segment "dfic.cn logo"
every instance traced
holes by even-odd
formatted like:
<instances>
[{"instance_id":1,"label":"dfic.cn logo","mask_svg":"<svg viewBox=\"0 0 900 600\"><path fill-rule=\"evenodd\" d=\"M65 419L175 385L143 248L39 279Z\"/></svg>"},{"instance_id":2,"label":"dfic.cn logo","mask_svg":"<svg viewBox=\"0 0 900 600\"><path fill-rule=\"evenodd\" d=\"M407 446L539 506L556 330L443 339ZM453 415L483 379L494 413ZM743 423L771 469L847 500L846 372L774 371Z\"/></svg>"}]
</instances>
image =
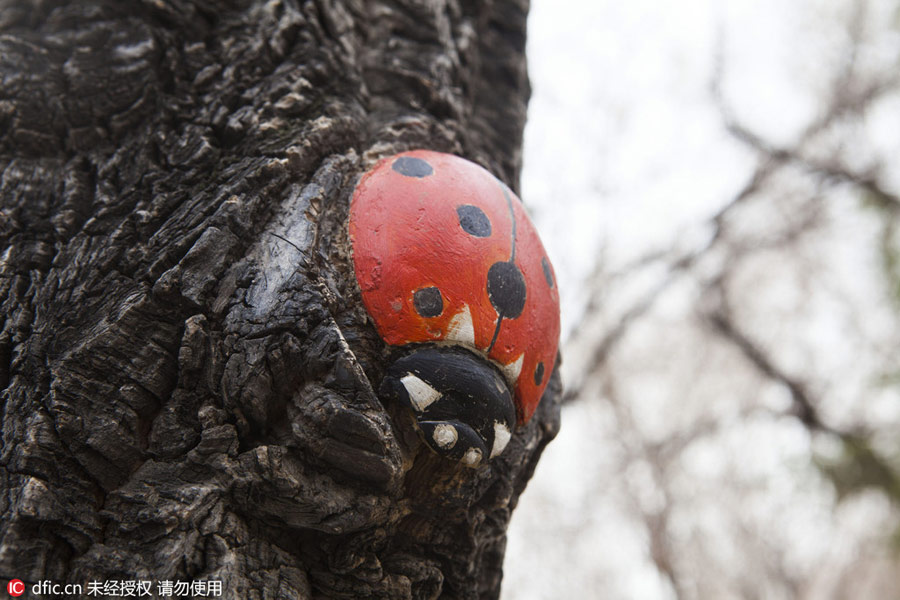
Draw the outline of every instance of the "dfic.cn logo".
<instances>
[{"instance_id":1,"label":"dfic.cn logo","mask_svg":"<svg viewBox=\"0 0 900 600\"><path fill-rule=\"evenodd\" d=\"M13 579L9 581L7 586L7 590L10 596L16 597L20 596L24 593L25 589L25 585L23 581L18 579Z\"/></svg>"}]
</instances>

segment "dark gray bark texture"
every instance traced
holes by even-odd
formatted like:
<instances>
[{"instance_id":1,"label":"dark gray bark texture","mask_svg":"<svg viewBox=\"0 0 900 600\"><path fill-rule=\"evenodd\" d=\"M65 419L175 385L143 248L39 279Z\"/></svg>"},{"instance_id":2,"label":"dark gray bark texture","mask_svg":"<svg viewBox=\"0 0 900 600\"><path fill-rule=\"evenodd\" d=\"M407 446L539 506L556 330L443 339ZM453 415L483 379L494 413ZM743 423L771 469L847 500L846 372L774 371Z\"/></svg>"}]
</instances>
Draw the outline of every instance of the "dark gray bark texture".
<instances>
[{"instance_id":1,"label":"dark gray bark texture","mask_svg":"<svg viewBox=\"0 0 900 600\"><path fill-rule=\"evenodd\" d=\"M360 174L382 156L417 147L457 153L480 163L515 188L529 87L524 59L527 0L229 1L146 0L81 2L0 0L0 261L2 432L0 452L0 577L84 584L92 580L222 580L225 598L494 598L499 596L507 523L543 449L558 429L560 383L556 373L534 420L517 432L505 453L483 469L460 468L432 454L415 435L411 414L376 397L389 354L363 309L350 264L346 224L350 194Z\"/></svg>"}]
</instances>

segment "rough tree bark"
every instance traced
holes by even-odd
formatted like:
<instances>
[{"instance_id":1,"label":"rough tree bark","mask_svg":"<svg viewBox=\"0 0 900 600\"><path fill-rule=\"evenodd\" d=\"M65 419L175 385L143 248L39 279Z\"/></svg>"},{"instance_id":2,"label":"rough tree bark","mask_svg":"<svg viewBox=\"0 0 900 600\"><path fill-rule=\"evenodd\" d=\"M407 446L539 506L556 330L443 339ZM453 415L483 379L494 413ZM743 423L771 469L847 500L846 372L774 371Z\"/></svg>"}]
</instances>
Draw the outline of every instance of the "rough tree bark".
<instances>
[{"instance_id":1,"label":"rough tree bark","mask_svg":"<svg viewBox=\"0 0 900 600\"><path fill-rule=\"evenodd\" d=\"M543 449L557 432L559 383L556 372L538 413L491 465L472 471L431 455L413 432L411 416L375 396L388 353L362 309L348 261L345 221L350 193L359 174L381 156L416 147L454 152L479 162L516 188L528 86L524 60L526 0L270 1L153 0L80 2L0 0L0 234L2 238L0 364L2 403L0 577L77 583L114 579L222 579L226 598L493 598L499 594L507 523Z\"/></svg>"}]
</instances>

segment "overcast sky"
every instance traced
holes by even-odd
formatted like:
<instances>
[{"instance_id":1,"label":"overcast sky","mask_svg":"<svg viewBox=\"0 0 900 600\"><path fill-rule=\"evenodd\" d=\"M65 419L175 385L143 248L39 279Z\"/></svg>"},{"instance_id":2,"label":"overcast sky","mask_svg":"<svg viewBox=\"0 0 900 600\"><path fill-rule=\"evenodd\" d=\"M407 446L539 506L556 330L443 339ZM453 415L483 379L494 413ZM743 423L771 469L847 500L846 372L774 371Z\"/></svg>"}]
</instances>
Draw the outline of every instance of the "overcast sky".
<instances>
[{"instance_id":1,"label":"overcast sky","mask_svg":"<svg viewBox=\"0 0 900 600\"><path fill-rule=\"evenodd\" d=\"M659 0L533 0L529 22L528 54L533 91L526 130L522 194L553 261L562 294L564 342L579 326L589 294L584 282L599 262L605 272L615 273L651 251L700 247L712 232L707 219L731 200L754 170L756 155L727 133L710 87L718 66L724 70L724 100L742 121L774 143L790 143L816 115L829 66L843 61L844 13L853 2L818 0L686 0L676 3ZM583 402L564 408L562 433L549 447L511 522L502 599L584 598L667 599L675 593L650 562L646 536L607 489L615 486L597 478L611 471L617 435L601 402ZM785 555L801 570L841 562L840 552L854 553L858 547L849 543L828 557L820 547L887 520L891 510L879 498L866 498L837 517L832 514L833 493L810 469L812 443L807 431L795 422L782 420L741 429L720 443L746 446L750 435L757 449L747 467L765 491L753 508L763 522L781 514L786 522L772 527L790 536ZM887 111L867 135L867 145L896 156L900 149L900 110ZM837 247L830 261L854 278L867 269L867 254ZM851 214L856 200L850 197L836 219L846 226L846 239L874 236L871 226ZM698 479L684 481L689 488L723 465L714 459L723 449L713 446L693 460ZM809 328L822 344L834 343L842 330L826 309L819 325ZM861 58L875 62L896 55L900 42L890 35ZM775 306L798 291L789 278L766 288ZM570 349L563 362L564 382L578 377L579 362ZM892 2L873 2L874 21L894 19ZM637 470L630 489L653 495L652 486L641 487L643 474ZM824 357L821 364L848 362L839 350ZM709 510L697 517L714 530L715 511ZM860 295L874 293L860 277ZM651 390L656 382L646 378L639 383ZM668 300L677 314L677 293Z\"/></svg>"}]
</instances>

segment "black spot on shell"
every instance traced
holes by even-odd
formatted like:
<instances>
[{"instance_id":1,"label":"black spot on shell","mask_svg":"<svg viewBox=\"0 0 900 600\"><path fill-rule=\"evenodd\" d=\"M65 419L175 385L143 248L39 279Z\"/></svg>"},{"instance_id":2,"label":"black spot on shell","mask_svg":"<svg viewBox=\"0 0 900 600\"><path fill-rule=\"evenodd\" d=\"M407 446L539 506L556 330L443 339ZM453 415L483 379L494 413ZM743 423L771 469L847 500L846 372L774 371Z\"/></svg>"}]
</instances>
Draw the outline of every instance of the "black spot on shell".
<instances>
[{"instance_id":1,"label":"black spot on shell","mask_svg":"<svg viewBox=\"0 0 900 600\"><path fill-rule=\"evenodd\" d=\"M540 386L543 379L544 373L545 368L543 362L539 362L536 367L534 373L534 377L535 385Z\"/></svg>"},{"instance_id":2,"label":"black spot on shell","mask_svg":"<svg viewBox=\"0 0 900 600\"><path fill-rule=\"evenodd\" d=\"M490 267L487 280L487 291L492 304L502 318L516 318L521 315L526 300L526 286L524 278L518 267L513 262L497 262Z\"/></svg>"},{"instance_id":3,"label":"black spot on shell","mask_svg":"<svg viewBox=\"0 0 900 600\"><path fill-rule=\"evenodd\" d=\"M491 222L483 210L476 206L472 205L460 205L457 210L460 225L465 232L475 237L490 237L492 230Z\"/></svg>"},{"instance_id":4,"label":"black spot on shell","mask_svg":"<svg viewBox=\"0 0 900 600\"><path fill-rule=\"evenodd\" d=\"M551 289L554 285L554 281L551 269L549 262L546 257L542 257L541 261L544 275L548 285Z\"/></svg>"},{"instance_id":5,"label":"black spot on shell","mask_svg":"<svg viewBox=\"0 0 900 600\"><path fill-rule=\"evenodd\" d=\"M440 291L437 287L428 287L417 290L413 296L413 301L416 312L423 317L429 318L439 316L443 310L443 300Z\"/></svg>"},{"instance_id":6,"label":"black spot on shell","mask_svg":"<svg viewBox=\"0 0 900 600\"><path fill-rule=\"evenodd\" d=\"M408 156L404 156L395 160L392 165L393 170L405 176L411 177L422 178L432 175L434 171L431 165L423 159Z\"/></svg>"}]
</instances>

